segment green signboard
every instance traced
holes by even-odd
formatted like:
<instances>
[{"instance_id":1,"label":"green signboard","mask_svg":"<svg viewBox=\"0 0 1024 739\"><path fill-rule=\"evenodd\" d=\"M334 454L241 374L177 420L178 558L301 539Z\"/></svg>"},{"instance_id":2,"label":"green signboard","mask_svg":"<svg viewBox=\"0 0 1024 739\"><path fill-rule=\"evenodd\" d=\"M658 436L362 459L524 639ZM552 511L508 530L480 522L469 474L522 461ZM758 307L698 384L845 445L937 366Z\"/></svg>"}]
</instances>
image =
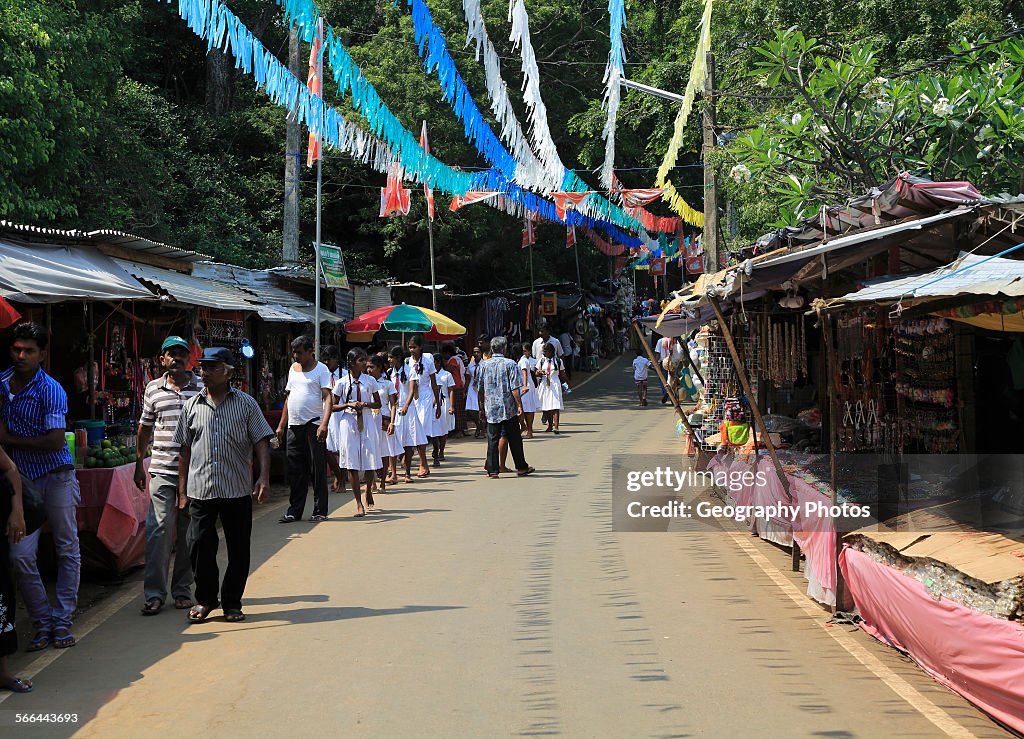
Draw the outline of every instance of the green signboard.
<instances>
[{"instance_id":1,"label":"green signboard","mask_svg":"<svg viewBox=\"0 0 1024 739\"><path fill-rule=\"evenodd\" d=\"M349 283L341 249L335 246L325 244L321 244L320 248L322 275L327 287L332 288L350 289Z\"/></svg>"}]
</instances>

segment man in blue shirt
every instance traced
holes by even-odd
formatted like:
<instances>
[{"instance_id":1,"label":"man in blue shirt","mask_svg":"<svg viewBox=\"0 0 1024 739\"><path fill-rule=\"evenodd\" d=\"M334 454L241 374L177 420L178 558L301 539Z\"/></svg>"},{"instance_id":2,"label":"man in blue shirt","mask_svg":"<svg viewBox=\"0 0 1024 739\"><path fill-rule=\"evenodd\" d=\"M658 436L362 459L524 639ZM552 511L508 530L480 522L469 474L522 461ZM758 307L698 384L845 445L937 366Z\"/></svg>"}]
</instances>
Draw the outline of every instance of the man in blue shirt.
<instances>
[{"instance_id":1,"label":"man in blue shirt","mask_svg":"<svg viewBox=\"0 0 1024 739\"><path fill-rule=\"evenodd\" d=\"M518 476L527 476L535 470L525 460L519 419L524 415L520 392L522 385L522 372L516 362L503 356L507 343L505 337L496 337L491 340L492 357L481 364L479 386L481 414L487 421L488 441L486 469L490 478L499 478L499 440L503 431L507 439L508 447L512 455Z\"/></svg>"},{"instance_id":2,"label":"man in blue shirt","mask_svg":"<svg viewBox=\"0 0 1024 739\"><path fill-rule=\"evenodd\" d=\"M32 480L40 496L53 534L57 555L56 606L51 606L37 568L37 554L40 532L36 531L9 548L15 577L34 627L34 634L27 651L38 651L52 644L58 648L72 647L76 642L71 630L72 617L77 605L81 563L76 512L81 497L73 461L65 441L67 397L63 388L40 368L46 357L49 337L46 329L37 323L25 322L15 326L10 352L13 366L0 374L0 442L23 475Z\"/></svg>"}]
</instances>

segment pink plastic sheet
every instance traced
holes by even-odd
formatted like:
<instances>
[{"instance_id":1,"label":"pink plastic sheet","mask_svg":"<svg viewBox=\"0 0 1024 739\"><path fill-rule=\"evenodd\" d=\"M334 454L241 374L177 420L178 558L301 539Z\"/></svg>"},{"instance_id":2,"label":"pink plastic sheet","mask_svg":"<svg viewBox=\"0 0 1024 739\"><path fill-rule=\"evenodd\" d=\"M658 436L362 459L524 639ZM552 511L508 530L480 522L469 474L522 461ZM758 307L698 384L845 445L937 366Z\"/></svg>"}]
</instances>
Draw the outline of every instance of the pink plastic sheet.
<instances>
[{"instance_id":1,"label":"pink plastic sheet","mask_svg":"<svg viewBox=\"0 0 1024 739\"><path fill-rule=\"evenodd\" d=\"M137 488L134 483L134 463L113 468L101 469L81 469L76 471L80 486L82 498L78 513L79 530L94 531L98 539L117 559L119 568L123 570L144 563L144 546L145 524L149 503L148 493ZM148 471L149 459L145 464Z\"/></svg>"},{"instance_id":2,"label":"pink plastic sheet","mask_svg":"<svg viewBox=\"0 0 1024 739\"><path fill-rule=\"evenodd\" d=\"M1020 623L990 617L948 600L934 600L923 584L873 560L864 553L847 547L841 552L840 561L845 581L864 620L862 627L874 637L909 654L921 667L939 681L1014 730L1024 733L1024 627Z\"/></svg>"},{"instance_id":3,"label":"pink plastic sheet","mask_svg":"<svg viewBox=\"0 0 1024 739\"><path fill-rule=\"evenodd\" d=\"M794 537L804 553L808 563L823 588L834 592L836 585L835 542L834 524L828 513L806 515L808 511L808 504L819 503L827 507L831 507L831 500L804 480L789 476L791 492L798 506L799 513L794 532Z\"/></svg>"}]
</instances>

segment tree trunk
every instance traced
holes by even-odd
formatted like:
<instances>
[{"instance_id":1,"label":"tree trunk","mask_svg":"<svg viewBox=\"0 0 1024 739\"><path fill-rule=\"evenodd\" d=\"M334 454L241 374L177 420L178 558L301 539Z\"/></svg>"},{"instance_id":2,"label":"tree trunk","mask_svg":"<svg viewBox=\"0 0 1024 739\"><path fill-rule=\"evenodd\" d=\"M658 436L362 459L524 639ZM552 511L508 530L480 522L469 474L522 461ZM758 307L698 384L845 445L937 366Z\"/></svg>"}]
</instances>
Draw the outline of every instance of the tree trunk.
<instances>
[{"instance_id":1,"label":"tree trunk","mask_svg":"<svg viewBox=\"0 0 1024 739\"><path fill-rule=\"evenodd\" d=\"M283 240L282 260L285 265L297 264L299 260L299 207L300 195L299 182L301 146L301 126L291 114L286 117L286 131L284 193ZM294 26L289 33L289 48L288 65L291 72L301 79L302 75L299 38Z\"/></svg>"},{"instance_id":2,"label":"tree trunk","mask_svg":"<svg viewBox=\"0 0 1024 739\"><path fill-rule=\"evenodd\" d=\"M232 106L233 78L233 67L227 54L220 50L213 50L208 53L206 60L206 89L205 104L208 111L215 115L221 115L231 110Z\"/></svg>"}]
</instances>

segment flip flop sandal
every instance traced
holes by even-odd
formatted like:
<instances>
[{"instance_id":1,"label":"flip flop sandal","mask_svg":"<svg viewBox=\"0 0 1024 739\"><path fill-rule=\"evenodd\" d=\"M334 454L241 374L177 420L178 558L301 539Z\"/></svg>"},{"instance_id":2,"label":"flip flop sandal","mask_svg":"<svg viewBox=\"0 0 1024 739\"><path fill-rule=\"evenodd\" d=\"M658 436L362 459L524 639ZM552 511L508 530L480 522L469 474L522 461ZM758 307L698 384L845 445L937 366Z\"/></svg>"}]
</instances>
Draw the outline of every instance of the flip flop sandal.
<instances>
[{"instance_id":1,"label":"flip flop sandal","mask_svg":"<svg viewBox=\"0 0 1024 739\"><path fill-rule=\"evenodd\" d=\"M522 477L532 474L536 469L532 467L528 467L527 469L516 472L517 476Z\"/></svg>"},{"instance_id":2,"label":"flip flop sandal","mask_svg":"<svg viewBox=\"0 0 1024 739\"><path fill-rule=\"evenodd\" d=\"M150 616L158 614L162 609L164 602L159 598L152 598L147 600L141 610L141 614L145 616Z\"/></svg>"},{"instance_id":3,"label":"flip flop sandal","mask_svg":"<svg viewBox=\"0 0 1024 739\"><path fill-rule=\"evenodd\" d=\"M244 613L239 609L229 609L224 612L224 620L228 622L235 623L245 621L246 617Z\"/></svg>"},{"instance_id":4,"label":"flip flop sandal","mask_svg":"<svg viewBox=\"0 0 1024 739\"><path fill-rule=\"evenodd\" d=\"M65 627L58 627L53 630L53 644L55 648L60 649L70 648L76 645L77 641L69 628Z\"/></svg>"},{"instance_id":5,"label":"flip flop sandal","mask_svg":"<svg viewBox=\"0 0 1024 739\"><path fill-rule=\"evenodd\" d=\"M37 631L34 635L27 648L26 647L26 652L32 652L44 650L50 646L52 638L51 632L47 631Z\"/></svg>"},{"instance_id":6,"label":"flip flop sandal","mask_svg":"<svg viewBox=\"0 0 1024 739\"><path fill-rule=\"evenodd\" d=\"M192 608L195 605L191 598L185 597L175 597L174 607L179 610L183 610Z\"/></svg>"},{"instance_id":7,"label":"flip flop sandal","mask_svg":"<svg viewBox=\"0 0 1024 739\"><path fill-rule=\"evenodd\" d=\"M9 691L15 693L27 693L32 692L33 686L31 682L14 676L10 681L0 685L0 689Z\"/></svg>"},{"instance_id":8,"label":"flip flop sandal","mask_svg":"<svg viewBox=\"0 0 1024 739\"><path fill-rule=\"evenodd\" d=\"M187 615L188 620L190 623L197 624L204 623L209 617L212 611L217 606L194 605L189 611Z\"/></svg>"}]
</instances>

